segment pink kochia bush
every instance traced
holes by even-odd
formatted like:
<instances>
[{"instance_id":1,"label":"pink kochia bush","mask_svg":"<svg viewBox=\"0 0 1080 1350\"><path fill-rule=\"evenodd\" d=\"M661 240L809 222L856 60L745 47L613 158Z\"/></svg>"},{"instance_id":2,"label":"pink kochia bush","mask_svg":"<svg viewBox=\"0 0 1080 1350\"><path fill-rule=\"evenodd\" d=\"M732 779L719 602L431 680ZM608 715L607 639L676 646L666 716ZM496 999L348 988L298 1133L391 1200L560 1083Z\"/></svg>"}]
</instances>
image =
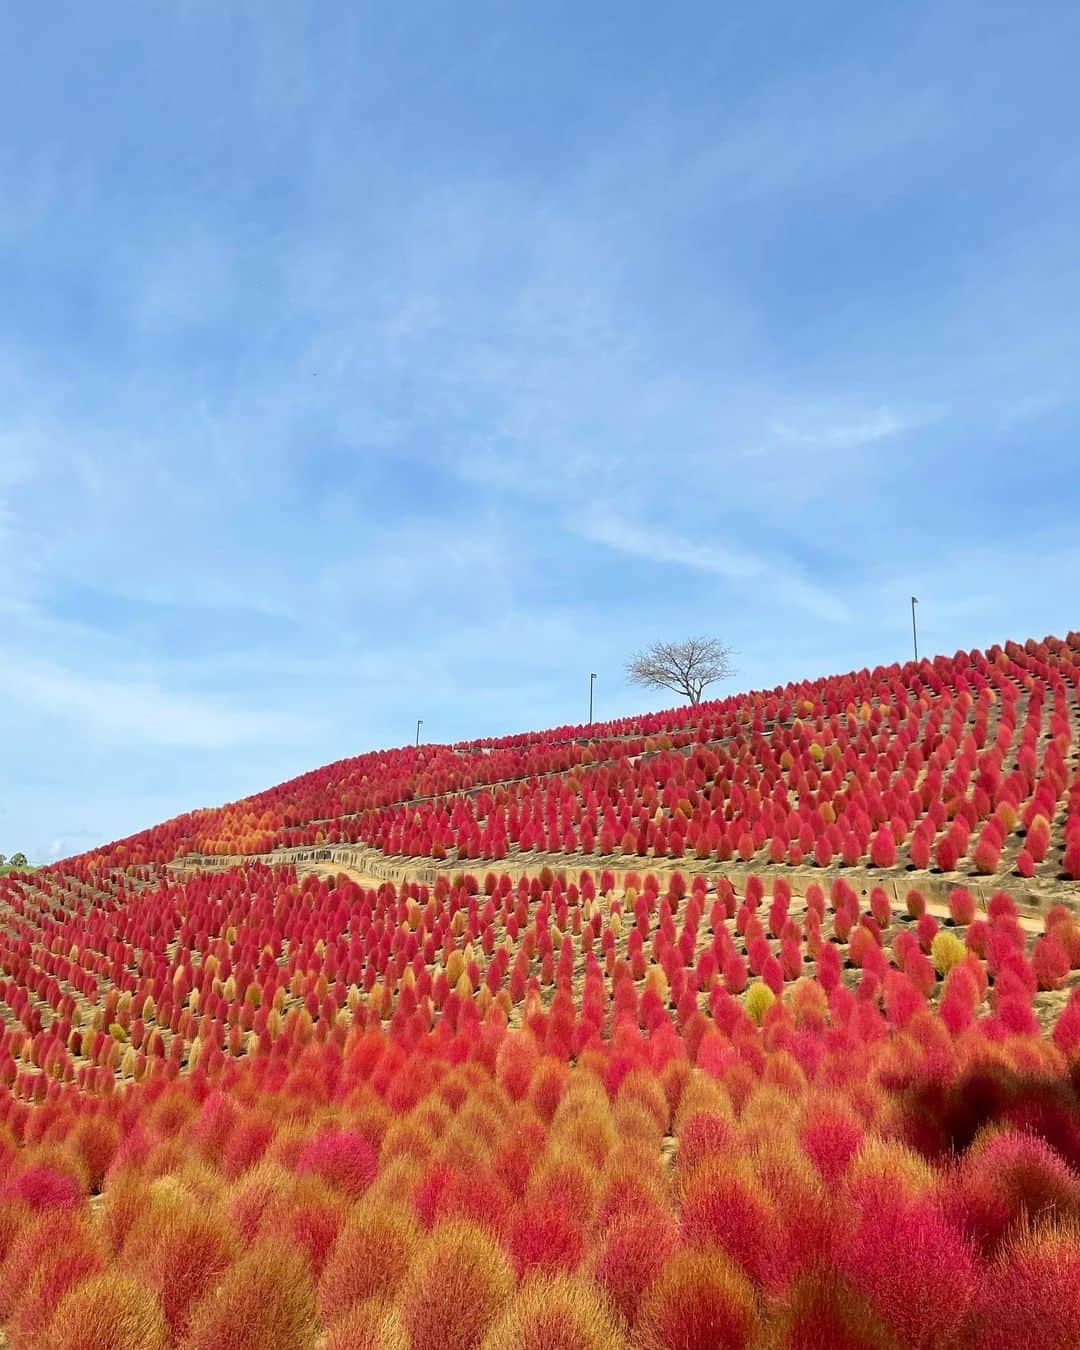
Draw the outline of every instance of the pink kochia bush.
<instances>
[{"instance_id":1,"label":"pink kochia bush","mask_svg":"<svg viewBox=\"0 0 1080 1350\"><path fill-rule=\"evenodd\" d=\"M949 897L949 910L951 918L956 925L963 926L969 925L975 917L976 907L974 898L965 887L956 887L951 890Z\"/></svg>"},{"instance_id":2,"label":"pink kochia bush","mask_svg":"<svg viewBox=\"0 0 1080 1350\"><path fill-rule=\"evenodd\" d=\"M838 1109L819 1107L807 1120L800 1133L800 1142L807 1155L821 1174L824 1181L831 1185L838 1183L865 1138L864 1128L855 1115Z\"/></svg>"},{"instance_id":3,"label":"pink kochia bush","mask_svg":"<svg viewBox=\"0 0 1080 1350\"><path fill-rule=\"evenodd\" d=\"M34 1210L39 1212L52 1209L71 1210L79 1206L83 1196L82 1188L74 1175L56 1172L49 1166L32 1164L8 1181L1 1192L4 1198L24 1201Z\"/></svg>"},{"instance_id":4,"label":"pink kochia bush","mask_svg":"<svg viewBox=\"0 0 1080 1350\"><path fill-rule=\"evenodd\" d=\"M299 1173L318 1176L328 1184L352 1197L358 1197L370 1184L376 1174L376 1160L372 1149L363 1136L354 1131L340 1130L321 1133L301 1152L297 1160L296 1169Z\"/></svg>"},{"instance_id":5,"label":"pink kochia bush","mask_svg":"<svg viewBox=\"0 0 1080 1350\"><path fill-rule=\"evenodd\" d=\"M1040 1350L1068 1350L1076 1345L1076 1329L1080 1321L1080 1234L1075 1226L1062 1226L1048 1223L1024 1229L1005 1247L982 1283L972 1319L972 1342L982 1350L1008 1350L1027 1343L1036 1327Z\"/></svg>"},{"instance_id":6,"label":"pink kochia bush","mask_svg":"<svg viewBox=\"0 0 1080 1350\"><path fill-rule=\"evenodd\" d=\"M863 1217L856 1227L845 1270L858 1289L863 1290L890 1331L905 1346L934 1346L952 1343L960 1334L979 1284L979 1269L974 1249L942 1216L929 1199L887 1198L879 1192L864 1199Z\"/></svg>"}]
</instances>

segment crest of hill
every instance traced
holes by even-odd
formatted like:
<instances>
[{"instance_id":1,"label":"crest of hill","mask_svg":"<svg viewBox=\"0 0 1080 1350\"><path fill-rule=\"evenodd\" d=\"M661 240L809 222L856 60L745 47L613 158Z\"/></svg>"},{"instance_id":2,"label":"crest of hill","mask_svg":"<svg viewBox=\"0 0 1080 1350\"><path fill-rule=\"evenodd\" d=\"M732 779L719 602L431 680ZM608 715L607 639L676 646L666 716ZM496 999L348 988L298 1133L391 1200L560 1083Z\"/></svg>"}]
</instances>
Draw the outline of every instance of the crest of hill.
<instances>
[{"instance_id":1,"label":"crest of hill","mask_svg":"<svg viewBox=\"0 0 1080 1350\"><path fill-rule=\"evenodd\" d=\"M903 867L912 872L1080 876L1080 789L1076 783L1080 634L1062 639L1051 637L808 680L633 717L456 744L409 746L340 760L235 802L186 814L56 865L60 871L159 867L181 858L265 855L291 848L358 845L389 855L451 863L544 854L589 861L617 854L723 864Z\"/></svg>"}]
</instances>

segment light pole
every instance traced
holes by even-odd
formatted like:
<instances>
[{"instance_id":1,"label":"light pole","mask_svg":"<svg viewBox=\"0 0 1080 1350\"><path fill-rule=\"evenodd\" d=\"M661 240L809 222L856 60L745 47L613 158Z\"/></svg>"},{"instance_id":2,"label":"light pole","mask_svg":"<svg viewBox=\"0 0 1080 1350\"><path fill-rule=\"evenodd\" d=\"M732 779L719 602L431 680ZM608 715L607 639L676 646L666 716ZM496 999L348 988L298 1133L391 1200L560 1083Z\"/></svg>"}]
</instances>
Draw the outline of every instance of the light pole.
<instances>
[{"instance_id":1,"label":"light pole","mask_svg":"<svg viewBox=\"0 0 1080 1350\"><path fill-rule=\"evenodd\" d=\"M590 674L589 697L589 726L593 721L593 696L594 684L598 674L594 672Z\"/></svg>"},{"instance_id":2,"label":"light pole","mask_svg":"<svg viewBox=\"0 0 1080 1350\"><path fill-rule=\"evenodd\" d=\"M916 664L918 661L917 629L916 626L916 606L918 603L918 598L912 595L911 603L913 639L914 657Z\"/></svg>"},{"instance_id":3,"label":"light pole","mask_svg":"<svg viewBox=\"0 0 1080 1350\"><path fill-rule=\"evenodd\" d=\"M418 748L420 741L420 730L423 723L423 719L417 719L416 738L416 745Z\"/></svg>"}]
</instances>

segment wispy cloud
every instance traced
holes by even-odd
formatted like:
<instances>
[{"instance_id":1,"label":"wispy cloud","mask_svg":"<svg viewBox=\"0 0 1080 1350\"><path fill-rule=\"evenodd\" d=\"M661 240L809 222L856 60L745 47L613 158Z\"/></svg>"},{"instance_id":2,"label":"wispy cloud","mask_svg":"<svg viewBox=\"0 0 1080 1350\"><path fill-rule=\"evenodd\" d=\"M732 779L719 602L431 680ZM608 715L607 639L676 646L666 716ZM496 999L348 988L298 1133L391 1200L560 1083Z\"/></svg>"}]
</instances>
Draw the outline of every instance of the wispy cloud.
<instances>
[{"instance_id":1,"label":"wispy cloud","mask_svg":"<svg viewBox=\"0 0 1080 1350\"><path fill-rule=\"evenodd\" d=\"M671 533L670 528L652 529L637 521L619 520L600 514L576 521L575 528L582 536L625 555L657 563L674 565L720 576L730 581L750 583L752 591L761 599L768 594L820 619L840 623L851 619L848 607L833 591L803 575L793 564L775 554L770 556L707 542L696 542Z\"/></svg>"},{"instance_id":2,"label":"wispy cloud","mask_svg":"<svg viewBox=\"0 0 1080 1350\"><path fill-rule=\"evenodd\" d=\"M701 152L692 177L704 190L721 191L726 202L737 203L831 185L840 177L879 164L883 173L898 155L920 146L940 145L952 120L945 90L933 84L914 89L892 86L876 74L876 78L850 77L825 89L819 77L806 75L801 79L768 84L758 99L740 109L740 121L710 149Z\"/></svg>"},{"instance_id":3,"label":"wispy cloud","mask_svg":"<svg viewBox=\"0 0 1080 1350\"><path fill-rule=\"evenodd\" d=\"M927 426L944 416L943 410L904 410L884 405L863 410L839 407L826 408L811 405L806 407L795 406L781 419L772 420L770 431L782 443L825 450L849 450L896 438Z\"/></svg>"},{"instance_id":4,"label":"wispy cloud","mask_svg":"<svg viewBox=\"0 0 1080 1350\"><path fill-rule=\"evenodd\" d=\"M317 722L285 711L261 712L171 690L150 680L87 676L50 663L23 661L0 652L0 691L17 706L75 726L98 740L126 745L134 743L173 749L224 749L273 738L277 742L301 740L314 734Z\"/></svg>"},{"instance_id":5,"label":"wispy cloud","mask_svg":"<svg viewBox=\"0 0 1080 1350\"><path fill-rule=\"evenodd\" d=\"M762 577L768 572L764 560L755 554L710 543L697 543L666 530L655 529L632 519L617 519L601 513L584 517L575 522L573 528L583 537L627 555L714 573L732 580L748 580Z\"/></svg>"}]
</instances>

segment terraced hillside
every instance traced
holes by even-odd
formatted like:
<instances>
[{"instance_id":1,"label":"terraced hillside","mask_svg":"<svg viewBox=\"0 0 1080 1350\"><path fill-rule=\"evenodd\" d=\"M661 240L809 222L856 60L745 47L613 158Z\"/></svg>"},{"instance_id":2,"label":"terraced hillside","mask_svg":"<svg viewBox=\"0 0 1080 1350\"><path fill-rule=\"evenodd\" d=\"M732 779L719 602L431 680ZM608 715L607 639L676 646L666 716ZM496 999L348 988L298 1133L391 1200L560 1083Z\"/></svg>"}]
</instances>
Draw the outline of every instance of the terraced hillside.
<instances>
[{"instance_id":1,"label":"terraced hillside","mask_svg":"<svg viewBox=\"0 0 1080 1350\"><path fill-rule=\"evenodd\" d=\"M1080 1315L1080 914L1080 634L778 688L663 714L485 742L363 754L220 809L198 811L39 872L0 878L0 1316L13 1346L390 1347L1002 1346L1075 1344Z\"/></svg>"},{"instance_id":2,"label":"terraced hillside","mask_svg":"<svg viewBox=\"0 0 1080 1350\"><path fill-rule=\"evenodd\" d=\"M1052 640L830 678L636 719L458 746L430 746L362 756L338 762L240 802L178 818L80 859L91 871L163 863L191 855L253 855L298 846L358 844L393 857L462 864L496 860L526 866L542 855L586 865L617 859L756 866L874 867L936 874L1019 878L1035 887L1080 875L1080 772L1077 761L1080 638Z\"/></svg>"}]
</instances>

